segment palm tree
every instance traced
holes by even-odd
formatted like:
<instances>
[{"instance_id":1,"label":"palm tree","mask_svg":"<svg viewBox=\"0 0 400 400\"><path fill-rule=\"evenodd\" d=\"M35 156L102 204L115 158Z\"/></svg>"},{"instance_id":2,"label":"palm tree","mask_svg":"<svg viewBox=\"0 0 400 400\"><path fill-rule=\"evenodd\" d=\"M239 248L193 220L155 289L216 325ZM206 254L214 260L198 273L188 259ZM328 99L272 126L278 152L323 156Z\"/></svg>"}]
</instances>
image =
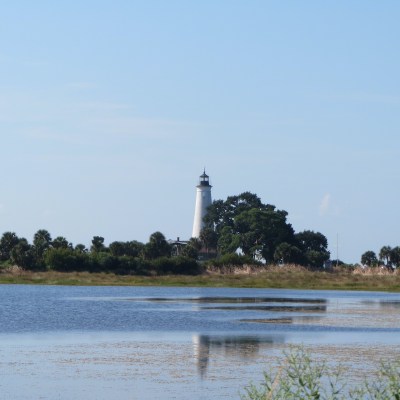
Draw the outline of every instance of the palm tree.
<instances>
[{"instance_id":1,"label":"palm tree","mask_svg":"<svg viewBox=\"0 0 400 400\"><path fill-rule=\"evenodd\" d=\"M379 254L380 261L381 259L387 267L391 267L392 262L391 258L392 252L392 248L389 246L383 246L380 251Z\"/></svg>"},{"instance_id":2,"label":"palm tree","mask_svg":"<svg viewBox=\"0 0 400 400\"><path fill-rule=\"evenodd\" d=\"M218 238L216 233L213 229L209 228L206 227L201 230L200 235L200 240L202 243L207 253L209 253L210 248L211 249L216 249L217 245Z\"/></svg>"},{"instance_id":3,"label":"palm tree","mask_svg":"<svg viewBox=\"0 0 400 400\"><path fill-rule=\"evenodd\" d=\"M51 244L53 248L62 248L66 249L69 248L73 248L72 244L68 242L68 241L65 237L59 236L54 239L53 240Z\"/></svg>"},{"instance_id":4,"label":"palm tree","mask_svg":"<svg viewBox=\"0 0 400 400\"><path fill-rule=\"evenodd\" d=\"M105 250L104 239L103 237L99 236L94 236L92 240L92 244L90 250L95 253L100 252Z\"/></svg>"},{"instance_id":5,"label":"palm tree","mask_svg":"<svg viewBox=\"0 0 400 400\"><path fill-rule=\"evenodd\" d=\"M34 251L37 263L40 264L43 260L43 256L46 250L50 247L52 240L50 233L46 230L44 229L40 229L34 234L33 245L33 251Z\"/></svg>"},{"instance_id":6,"label":"palm tree","mask_svg":"<svg viewBox=\"0 0 400 400\"><path fill-rule=\"evenodd\" d=\"M3 261L10 259L11 252L14 247L18 244L20 239L18 237L14 232L4 232L0 240L0 259Z\"/></svg>"},{"instance_id":7,"label":"palm tree","mask_svg":"<svg viewBox=\"0 0 400 400\"><path fill-rule=\"evenodd\" d=\"M397 246L393 248L392 247L390 256L391 262L392 267L398 268L400 265L400 247L398 246Z\"/></svg>"},{"instance_id":8,"label":"palm tree","mask_svg":"<svg viewBox=\"0 0 400 400\"><path fill-rule=\"evenodd\" d=\"M167 256L171 256L171 247L166 240L164 235L158 231L150 235L149 241L144 247L143 252L146 259L154 259L160 257Z\"/></svg>"}]
</instances>

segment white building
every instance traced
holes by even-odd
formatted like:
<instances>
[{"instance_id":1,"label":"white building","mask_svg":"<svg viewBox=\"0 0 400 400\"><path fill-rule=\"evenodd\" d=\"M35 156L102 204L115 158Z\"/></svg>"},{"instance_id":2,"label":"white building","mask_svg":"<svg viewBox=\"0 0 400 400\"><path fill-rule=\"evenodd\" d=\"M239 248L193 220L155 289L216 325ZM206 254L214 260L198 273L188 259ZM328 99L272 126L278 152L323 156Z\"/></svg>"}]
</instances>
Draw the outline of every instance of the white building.
<instances>
[{"instance_id":1,"label":"white building","mask_svg":"<svg viewBox=\"0 0 400 400\"><path fill-rule=\"evenodd\" d=\"M211 189L212 187L209 182L209 177L204 170L203 174L200 176L200 180L198 185L197 185L195 210L193 227L192 234L192 238L199 238L201 230L204 228L205 224L203 220L207 212L207 207L211 205L212 201L211 196Z\"/></svg>"}]
</instances>

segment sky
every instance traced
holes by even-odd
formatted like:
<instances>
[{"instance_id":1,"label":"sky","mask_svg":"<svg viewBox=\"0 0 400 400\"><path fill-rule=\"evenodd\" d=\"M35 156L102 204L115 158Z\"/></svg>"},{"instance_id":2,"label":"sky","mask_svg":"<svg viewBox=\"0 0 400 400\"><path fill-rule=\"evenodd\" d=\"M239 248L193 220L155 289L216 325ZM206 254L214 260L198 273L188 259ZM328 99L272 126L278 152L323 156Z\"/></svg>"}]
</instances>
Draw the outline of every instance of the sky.
<instances>
[{"instance_id":1,"label":"sky","mask_svg":"<svg viewBox=\"0 0 400 400\"><path fill-rule=\"evenodd\" d=\"M17 0L3 3L0 20L0 232L11 231L31 241L37 229L47 229L53 237L64 236L73 243L90 244L93 235L104 236L106 244L116 240L137 240L145 242L152 233L159 230L168 238L189 239L192 230L196 185L204 167L211 178L213 200L248 191L256 194L264 201L288 212L288 220L296 231L314 230L327 236L332 257L354 264L365 251L400 245L399 176L400 146L400 54L398 50L400 3L396 1L364 1L172 0L71 0L67 2Z\"/></svg>"}]
</instances>

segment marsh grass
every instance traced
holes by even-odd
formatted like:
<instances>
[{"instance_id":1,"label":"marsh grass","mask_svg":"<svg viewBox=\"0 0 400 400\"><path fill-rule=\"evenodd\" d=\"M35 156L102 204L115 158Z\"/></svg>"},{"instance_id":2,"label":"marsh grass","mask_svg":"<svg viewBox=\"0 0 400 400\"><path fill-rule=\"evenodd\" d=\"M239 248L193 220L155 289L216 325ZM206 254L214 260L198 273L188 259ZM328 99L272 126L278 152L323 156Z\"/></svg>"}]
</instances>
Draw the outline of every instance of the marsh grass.
<instances>
[{"instance_id":1,"label":"marsh grass","mask_svg":"<svg viewBox=\"0 0 400 400\"><path fill-rule=\"evenodd\" d=\"M354 290L366 290L400 292L400 275L397 271L391 272L376 270L339 269L327 270L310 270L300 266L288 265L286 266L247 266L239 267L227 266L220 270L210 268L203 274L194 276L188 275L162 275L149 276L129 275L119 275L111 273L67 272L48 271L40 272L26 271L19 268L6 268L0 271L0 284L35 284L58 285L91 285L172 286L223 287L264 288L309 289Z\"/></svg>"}]
</instances>

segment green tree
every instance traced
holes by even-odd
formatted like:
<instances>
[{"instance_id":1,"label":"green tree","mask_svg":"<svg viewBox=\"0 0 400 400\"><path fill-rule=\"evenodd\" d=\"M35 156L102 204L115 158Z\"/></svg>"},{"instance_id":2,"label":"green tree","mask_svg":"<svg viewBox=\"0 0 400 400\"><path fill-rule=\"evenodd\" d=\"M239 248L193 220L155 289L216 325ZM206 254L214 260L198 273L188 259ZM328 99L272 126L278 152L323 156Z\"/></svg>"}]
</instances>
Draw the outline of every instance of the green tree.
<instances>
[{"instance_id":1,"label":"green tree","mask_svg":"<svg viewBox=\"0 0 400 400\"><path fill-rule=\"evenodd\" d=\"M115 241L109 244L109 250L112 256L117 256L117 257L126 255L125 247L125 243L120 241Z\"/></svg>"},{"instance_id":2,"label":"green tree","mask_svg":"<svg viewBox=\"0 0 400 400\"><path fill-rule=\"evenodd\" d=\"M201 241L197 238L191 238L185 246L183 247L181 255L187 257L197 260L200 251L202 247L202 245Z\"/></svg>"},{"instance_id":3,"label":"green tree","mask_svg":"<svg viewBox=\"0 0 400 400\"><path fill-rule=\"evenodd\" d=\"M69 243L67 239L65 237L59 236L58 235L51 243L51 247L56 248L65 248L63 249L71 248L73 247L71 243Z\"/></svg>"},{"instance_id":4,"label":"green tree","mask_svg":"<svg viewBox=\"0 0 400 400\"><path fill-rule=\"evenodd\" d=\"M187 245L183 247L181 255L195 260L199 257L199 251L194 248L193 246Z\"/></svg>"},{"instance_id":5,"label":"green tree","mask_svg":"<svg viewBox=\"0 0 400 400\"><path fill-rule=\"evenodd\" d=\"M125 255L131 257L139 257L142 252L143 251L144 245L143 243L135 240L133 240L125 243Z\"/></svg>"},{"instance_id":6,"label":"green tree","mask_svg":"<svg viewBox=\"0 0 400 400\"><path fill-rule=\"evenodd\" d=\"M389 246L383 246L380 251L379 254L379 258L387 267L391 267L392 265L391 258L392 252L392 248Z\"/></svg>"},{"instance_id":7,"label":"green tree","mask_svg":"<svg viewBox=\"0 0 400 400\"><path fill-rule=\"evenodd\" d=\"M101 252L106 250L106 248L104 244L104 238L100 236L94 236L92 240L92 244L90 249L92 253L93 252Z\"/></svg>"},{"instance_id":8,"label":"green tree","mask_svg":"<svg viewBox=\"0 0 400 400\"><path fill-rule=\"evenodd\" d=\"M144 244L140 242L134 240L132 241L125 242L119 241L117 241L110 243L109 248L110 253L115 256L121 256L138 257L142 251L144 246Z\"/></svg>"},{"instance_id":9,"label":"green tree","mask_svg":"<svg viewBox=\"0 0 400 400\"><path fill-rule=\"evenodd\" d=\"M208 208L205 220L206 224L210 228L214 227L217 237L218 250L222 254L234 253L240 249L245 255L250 256L256 259L264 259L268 262L273 261L275 251L278 245L283 242L294 244L294 232L292 227L287 221L287 212L283 210L277 210L274 205L267 204L263 204L258 196L249 192L245 192L237 196L230 196L224 201L220 200L214 201L212 205Z\"/></svg>"},{"instance_id":10,"label":"green tree","mask_svg":"<svg viewBox=\"0 0 400 400\"><path fill-rule=\"evenodd\" d=\"M202 243L199 238L190 238L190 240L188 242L188 246L192 246L194 248L198 251L200 251L202 247Z\"/></svg>"},{"instance_id":11,"label":"green tree","mask_svg":"<svg viewBox=\"0 0 400 400\"><path fill-rule=\"evenodd\" d=\"M399 246L395 246L397 247L392 248L390 252L390 256L391 264L392 267L397 268L400 266L400 248Z\"/></svg>"},{"instance_id":12,"label":"green tree","mask_svg":"<svg viewBox=\"0 0 400 400\"><path fill-rule=\"evenodd\" d=\"M302 261L302 257L303 255L301 250L297 247L293 245L286 242L282 242L277 246L275 251L274 254L274 261L284 264L291 263L301 263Z\"/></svg>"},{"instance_id":13,"label":"green tree","mask_svg":"<svg viewBox=\"0 0 400 400\"><path fill-rule=\"evenodd\" d=\"M366 265L370 267L372 266L376 266L378 262L377 256L376 256L375 252L371 251L367 251L361 255L361 264Z\"/></svg>"},{"instance_id":14,"label":"green tree","mask_svg":"<svg viewBox=\"0 0 400 400\"><path fill-rule=\"evenodd\" d=\"M214 229L207 227L206 227L201 230L199 238L206 252L209 253L210 250L216 250L218 242L218 237Z\"/></svg>"},{"instance_id":15,"label":"green tree","mask_svg":"<svg viewBox=\"0 0 400 400\"><path fill-rule=\"evenodd\" d=\"M152 234L149 239L149 242L144 246L143 251L143 255L145 259L154 259L160 257L169 257L171 254L171 248L167 241L166 241L165 237L162 233L157 231Z\"/></svg>"},{"instance_id":16,"label":"green tree","mask_svg":"<svg viewBox=\"0 0 400 400\"><path fill-rule=\"evenodd\" d=\"M329 261L330 253L327 248L328 244L327 238L321 233L308 230L295 234L295 238L298 244L298 247L302 250L304 258L304 262L303 263L309 266L321 268L328 259Z\"/></svg>"},{"instance_id":17,"label":"green tree","mask_svg":"<svg viewBox=\"0 0 400 400\"><path fill-rule=\"evenodd\" d=\"M88 250L84 244L77 244L75 247L75 251L81 253L87 253L88 251Z\"/></svg>"},{"instance_id":18,"label":"green tree","mask_svg":"<svg viewBox=\"0 0 400 400\"><path fill-rule=\"evenodd\" d=\"M50 233L46 230L44 229L40 229L34 234L33 243L33 250L35 258L36 264L39 265L43 264L44 260L43 258L46 251L46 250L50 248L52 241Z\"/></svg>"},{"instance_id":19,"label":"green tree","mask_svg":"<svg viewBox=\"0 0 400 400\"><path fill-rule=\"evenodd\" d=\"M232 227L228 226L224 226L221 230L219 235L217 244L219 253L223 254L232 254L236 252L240 247L240 239L239 235L235 234Z\"/></svg>"},{"instance_id":20,"label":"green tree","mask_svg":"<svg viewBox=\"0 0 400 400\"><path fill-rule=\"evenodd\" d=\"M209 207L206 215L204 219L206 223L207 227L214 228L218 235L224 227L229 226L233 228L235 218L244 211L252 209L273 209L276 207L269 205L264 205L258 196L249 192L245 192L235 196L229 196L225 201L221 200L216 200Z\"/></svg>"},{"instance_id":21,"label":"green tree","mask_svg":"<svg viewBox=\"0 0 400 400\"><path fill-rule=\"evenodd\" d=\"M12 249L18 244L20 240L17 235L13 232L4 232L0 240L0 259L1 261L5 261L10 259Z\"/></svg>"},{"instance_id":22,"label":"green tree","mask_svg":"<svg viewBox=\"0 0 400 400\"><path fill-rule=\"evenodd\" d=\"M286 220L287 212L270 208L262 209L252 208L241 213L235 218L234 225L235 234L239 236L240 246L244 254L256 258L260 258L260 256L268 262L273 261L275 251L278 245L283 242L292 243L294 239L294 231L292 227Z\"/></svg>"},{"instance_id":23,"label":"green tree","mask_svg":"<svg viewBox=\"0 0 400 400\"><path fill-rule=\"evenodd\" d=\"M25 238L21 238L17 244L12 248L10 256L11 261L18 266L23 268L30 269L35 268L35 256L34 251L32 247Z\"/></svg>"}]
</instances>

